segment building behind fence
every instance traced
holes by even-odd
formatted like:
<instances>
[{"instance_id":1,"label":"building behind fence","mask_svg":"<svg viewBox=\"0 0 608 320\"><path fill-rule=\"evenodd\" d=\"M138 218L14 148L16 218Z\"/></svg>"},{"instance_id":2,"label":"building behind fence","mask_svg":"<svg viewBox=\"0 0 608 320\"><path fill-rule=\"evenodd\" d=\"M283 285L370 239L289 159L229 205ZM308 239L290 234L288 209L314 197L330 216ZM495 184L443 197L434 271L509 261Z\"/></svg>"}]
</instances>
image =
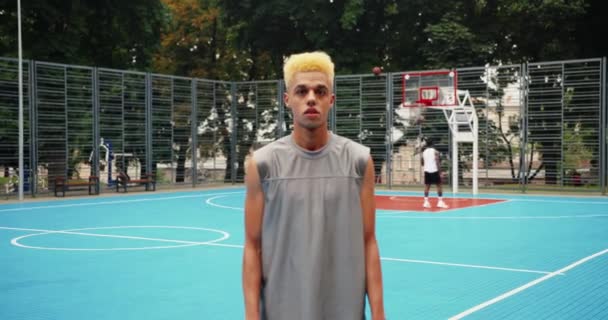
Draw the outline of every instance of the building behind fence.
<instances>
[{"instance_id":1,"label":"building behind fence","mask_svg":"<svg viewBox=\"0 0 608 320\"><path fill-rule=\"evenodd\" d=\"M24 62L25 192L34 195L52 192L52 182L58 177L85 179L92 175L99 176L102 192L114 183L119 171L126 171L133 179L149 173L154 174L160 187L181 185L194 187L212 183L242 183L244 178L244 161L251 150L289 134L292 128L292 119L283 102L284 85L282 81L229 82L32 61ZM459 90L469 90L479 118L480 163L480 188L512 190L578 190L605 194L608 174L606 84L606 58L457 69ZM420 136L431 137L442 154L446 172L451 172L449 129L441 110L426 110L424 122L413 124L404 119L401 105L403 92L403 73L388 73L377 76L372 74L337 76L335 83L336 101L330 117L330 130L369 146L376 165L377 184L391 187L419 185L422 177L418 144ZM14 59L1 58L0 63L0 192L12 197L17 190L18 144L18 62ZM471 150L461 147L459 159L463 188L470 184Z\"/></svg>"}]
</instances>

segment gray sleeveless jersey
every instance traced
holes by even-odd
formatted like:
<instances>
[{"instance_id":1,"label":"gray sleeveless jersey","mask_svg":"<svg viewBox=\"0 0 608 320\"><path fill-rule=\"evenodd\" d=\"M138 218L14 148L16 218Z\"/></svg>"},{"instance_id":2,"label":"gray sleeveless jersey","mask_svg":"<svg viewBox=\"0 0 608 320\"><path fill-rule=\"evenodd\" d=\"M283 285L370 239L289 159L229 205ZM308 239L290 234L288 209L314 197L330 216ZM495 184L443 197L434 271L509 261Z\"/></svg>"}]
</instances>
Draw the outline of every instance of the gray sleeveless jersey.
<instances>
[{"instance_id":1,"label":"gray sleeveless jersey","mask_svg":"<svg viewBox=\"0 0 608 320\"><path fill-rule=\"evenodd\" d=\"M338 135L330 134L329 141L323 149L313 152L307 151L297 146L290 134L258 150L254 154L263 188L265 200L262 233L262 281L261 304L263 319L272 320L357 320L364 319L365 293L365 271L363 225L360 201L360 192L365 169L370 156L368 148Z\"/></svg>"}]
</instances>

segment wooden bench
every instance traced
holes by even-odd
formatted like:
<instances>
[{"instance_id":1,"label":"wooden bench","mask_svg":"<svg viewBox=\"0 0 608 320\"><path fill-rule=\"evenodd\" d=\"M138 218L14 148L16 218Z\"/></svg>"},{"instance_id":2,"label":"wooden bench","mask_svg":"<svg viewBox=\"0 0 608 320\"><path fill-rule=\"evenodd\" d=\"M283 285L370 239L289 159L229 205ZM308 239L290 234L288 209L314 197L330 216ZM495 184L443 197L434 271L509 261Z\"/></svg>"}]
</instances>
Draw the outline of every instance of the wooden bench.
<instances>
[{"instance_id":1,"label":"wooden bench","mask_svg":"<svg viewBox=\"0 0 608 320\"><path fill-rule=\"evenodd\" d=\"M143 175L141 179L131 179L128 175L124 173L120 173L117 177L116 187L116 191L120 193L120 187L122 186L125 193L127 192L127 187L132 187L135 185L145 185L145 191L156 191L156 183L152 174L147 174Z\"/></svg>"},{"instance_id":2,"label":"wooden bench","mask_svg":"<svg viewBox=\"0 0 608 320\"><path fill-rule=\"evenodd\" d=\"M77 190L81 190L83 189L78 187L88 187L89 195L99 194L99 178L96 176L89 176L88 181L82 180L70 180L63 177L56 177L54 183L54 193L57 198L60 191L64 198L66 191Z\"/></svg>"}]
</instances>

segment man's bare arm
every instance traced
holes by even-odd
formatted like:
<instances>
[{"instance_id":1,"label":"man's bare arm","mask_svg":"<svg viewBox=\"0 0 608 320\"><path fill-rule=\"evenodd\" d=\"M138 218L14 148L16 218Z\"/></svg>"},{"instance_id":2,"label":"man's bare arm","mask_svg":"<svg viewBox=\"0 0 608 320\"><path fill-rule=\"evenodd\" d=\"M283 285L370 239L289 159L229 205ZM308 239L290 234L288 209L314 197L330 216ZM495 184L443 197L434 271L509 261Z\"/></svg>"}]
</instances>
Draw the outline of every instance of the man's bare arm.
<instances>
[{"instance_id":1,"label":"man's bare arm","mask_svg":"<svg viewBox=\"0 0 608 320\"><path fill-rule=\"evenodd\" d=\"M435 160L438 172L439 172L440 175L441 173L441 166L440 153L437 151L435 151Z\"/></svg>"},{"instance_id":2,"label":"man's bare arm","mask_svg":"<svg viewBox=\"0 0 608 320\"><path fill-rule=\"evenodd\" d=\"M242 275L242 281L245 304L245 315L247 320L258 320L260 317L260 294L262 278L261 259L261 230L264 205L264 196L257 167L254 160L250 159L247 164L245 181L247 189L245 203L245 242L243 258Z\"/></svg>"},{"instance_id":3,"label":"man's bare arm","mask_svg":"<svg viewBox=\"0 0 608 320\"><path fill-rule=\"evenodd\" d=\"M361 203L363 216L364 232L366 283L367 292L372 314L372 320L384 320L385 318L383 299L383 290L381 266L378 246L375 235L375 221L374 168L373 161L370 156L363 181L361 193Z\"/></svg>"}]
</instances>

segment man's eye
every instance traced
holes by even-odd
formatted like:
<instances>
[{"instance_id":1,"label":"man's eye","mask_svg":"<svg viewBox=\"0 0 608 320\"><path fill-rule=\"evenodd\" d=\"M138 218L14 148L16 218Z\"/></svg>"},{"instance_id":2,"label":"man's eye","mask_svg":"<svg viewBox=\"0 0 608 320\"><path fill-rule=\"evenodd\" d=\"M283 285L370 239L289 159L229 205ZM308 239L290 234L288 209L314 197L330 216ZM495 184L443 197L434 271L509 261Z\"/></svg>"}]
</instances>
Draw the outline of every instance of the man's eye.
<instances>
[{"instance_id":1,"label":"man's eye","mask_svg":"<svg viewBox=\"0 0 608 320\"><path fill-rule=\"evenodd\" d=\"M328 91L326 88L319 88L315 89L315 94L318 96L323 96L327 95Z\"/></svg>"},{"instance_id":2,"label":"man's eye","mask_svg":"<svg viewBox=\"0 0 608 320\"><path fill-rule=\"evenodd\" d=\"M305 89L301 88L297 88L295 91L295 94L300 96L302 95L306 95L306 91L307 92Z\"/></svg>"}]
</instances>

